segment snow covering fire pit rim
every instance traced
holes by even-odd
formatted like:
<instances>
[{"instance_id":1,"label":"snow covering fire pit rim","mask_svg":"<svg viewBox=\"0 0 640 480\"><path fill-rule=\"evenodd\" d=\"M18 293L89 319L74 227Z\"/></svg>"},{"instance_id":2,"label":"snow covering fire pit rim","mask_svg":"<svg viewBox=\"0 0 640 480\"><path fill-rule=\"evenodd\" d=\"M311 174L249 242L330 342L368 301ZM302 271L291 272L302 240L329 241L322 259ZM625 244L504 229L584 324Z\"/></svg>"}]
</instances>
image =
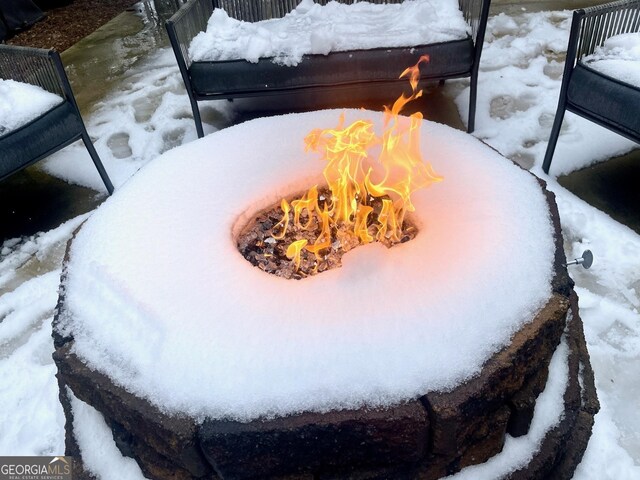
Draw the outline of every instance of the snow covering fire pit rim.
<instances>
[{"instance_id":1,"label":"snow covering fire pit rim","mask_svg":"<svg viewBox=\"0 0 640 480\"><path fill-rule=\"evenodd\" d=\"M197 154L203 145L213 146L218 145L221 137L225 137L233 136L232 134L237 133L238 129L247 128L259 128L264 129L270 122L274 122L274 119L260 119L254 123L249 122L232 128L237 130L233 131L231 129L227 129L227 131L222 131L212 135L204 139L182 148L179 148L167 153L157 160L157 162L164 162L166 165L168 157L173 161L182 161L182 168L186 168L190 165L186 161L190 155ZM447 148L456 148L464 150L465 147L469 147L473 152L481 151L483 155L489 150L494 159L492 161L509 163L510 167L508 168L513 168L519 171L521 169L518 169L502 158L498 158L498 156L494 151L489 149L476 140L461 132L455 131L444 126L430 123L432 122L424 122L429 134L433 134L434 131L441 136L437 140L438 142L447 144ZM314 121L318 119L325 124L320 126L331 126L335 124L337 116L335 111L326 111L324 112L314 112L307 114L286 115L275 119L275 123L284 122L289 126L293 126L306 121L312 117ZM150 169L148 168L140 172L141 173L135 178L133 178L131 182L123 188L119 194L114 197L116 199L120 196L125 195L127 190L138 188L136 185L140 183L139 177ZM85 355L90 353L91 347L94 347L88 344L83 347L78 348L78 352L92 365L96 368L96 358L90 359L92 358L87 359ZM311 406L307 404L299 405L293 408L293 405L289 404L290 411L294 411L300 408L307 409L307 408L319 410L328 409L332 408L332 406L324 405L326 406ZM297 175L307 178L314 175L317 177L317 170L313 170L317 167L310 168L306 167L302 167L302 170L298 171ZM77 336L76 340L80 340L77 343L87 340L87 337L83 337L87 331L85 327L88 325L84 324L80 330L82 335ZM469 268L469 265L460 266L467 259L452 258L451 261L455 263L458 262L459 267ZM163 194L169 194L169 197L174 198L170 196L178 189L168 184L168 192L164 190ZM366 399L364 400L360 400L351 404L343 404L342 407L345 408L352 406L358 405L362 402L367 403ZM481 159L464 159L468 161L469 167L473 164L477 165ZM118 323L124 321L119 318L120 311L114 311L113 315ZM383 400L382 404L387 404L398 400L398 398ZM211 158L210 154L208 158L209 162L221 161L221 158ZM288 146L288 151L301 151L300 147L293 148ZM361 115L362 111L350 111L349 114L354 115ZM379 115L379 113L371 112L364 112L368 115L375 117ZM367 264L367 259L359 258L360 265ZM538 194L540 201L546 204L544 199L544 195L540 195L538 189ZM169 405L169 409L175 408L178 412L180 409L176 403L173 406ZM255 143L260 144L261 138L254 138L251 140ZM91 223L91 221L85 225L80 233L80 236ZM469 377L468 374L464 376L458 377L459 381ZM227 231L226 236L227 240L231 242L231 237ZM217 152L221 154L225 154L224 149L218 149ZM514 188L510 185L501 186L507 189ZM225 160L230 160L228 155L220 155L220 157L226 157ZM278 198L279 194L273 192L272 197ZM545 288L546 292L551 292L551 286ZM266 275L261 272L256 272L256 274L260 274L261 278ZM517 322L520 326L525 320L521 319ZM340 331L341 327L344 331L344 326L339 325L336 327ZM109 200L105 205L105 207L114 202ZM549 269L551 269L552 259L549 259ZM217 151L214 147L206 152ZM551 239L553 233L549 233L550 242L553 243ZM260 196L265 189L264 188L257 194ZM548 232L552 231L550 225L546 230ZM495 179L491 180L495 184L499 184ZM445 184L447 181L447 173L445 173ZM364 255L360 255L361 257L369 255L369 251ZM462 147L458 146L451 144L462 144ZM523 172L522 175L529 176L529 174ZM428 193L434 191L435 187L433 187ZM499 347L495 346L491 346L494 350ZM406 395L405 398L409 398L413 395ZM469 189L464 189L464 192L468 193ZM230 221L226 224L230 229ZM243 263L247 263L243 259L239 258ZM433 166L438 170L438 164ZM397 258L394 258L392 263L397 261ZM156 396L152 393L150 396L153 398ZM379 337L385 336L380 332ZM304 128L301 129L298 125L298 130L304 130ZM108 368L107 368L107 371L115 371ZM348 351L349 355L353 353L352 351ZM133 327L138 327L134 322ZM282 130L282 128L276 128L276 130ZM507 334L507 340L511 336ZM203 399L197 400L202 403ZM237 148L246 147L242 145ZM531 181L532 184L535 184L535 181ZM425 195L430 199L430 195ZM251 418L251 413L250 415L246 418ZM431 151L429 146L427 150ZM539 189L537 185L534 188ZM449 182L452 181L450 176ZM245 413L240 415L246 415L246 410ZM274 127L270 127L273 131ZM230 159L234 159L232 155ZM403 265L401 261L399 265ZM394 264L394 268L398 265ZM302 135L299 141L301 142ZM313 161L308 162L313 164ZM444 166L440 168L443 168L447 169ZM67 266L72 263L71 261ZM546 213L545 215L545 221L546 219ZM333 341L336 338L332 338ZM125 380L123 383L127 383ZM390 269L391 265L388 266ZM262 157L258 159L259 161ZM404 246L400 248L405 248Z\"/></svg>"}]
</instances>

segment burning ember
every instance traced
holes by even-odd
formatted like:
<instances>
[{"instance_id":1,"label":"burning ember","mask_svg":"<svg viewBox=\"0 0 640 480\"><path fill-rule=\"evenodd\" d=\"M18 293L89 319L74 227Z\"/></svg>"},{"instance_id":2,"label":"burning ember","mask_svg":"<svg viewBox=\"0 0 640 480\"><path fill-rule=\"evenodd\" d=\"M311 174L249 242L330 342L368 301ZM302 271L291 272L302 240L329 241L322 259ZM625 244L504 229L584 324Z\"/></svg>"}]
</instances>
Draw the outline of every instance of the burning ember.
<instances>
[{"instance_id":1,"label":"burning ember","mask_svg":"<svg viewBox=\"0 0 640 480\"><path fill-rule=\"evenodd\" d=\"M376 135L372 121L358 120L345 127L343 114L336 129L315 129L305 137L306 151L318 152L327 163L323 173L327 185L322 187L314 186L299 198L281 201L278 215L276 208L260 213L252 226L244 230L238 241L239 249L250 262L268 272L289 278L302 278L340 265L340 256L358 245L379 241L389 246L409 240L417 234L417 230L406 218L407 213L415 210L410 197L416 190L442 180L422 158L419 141L422 114L418 112L408 117L401 117L400 113L406 104L422 96L422 91L417 89L420 63L429 61L426 54L412 67L406 69L399 78L408 77L412 91L409 96L401 95L390 108L385 107L383 135Z\"/></svg>"}]
</instances>

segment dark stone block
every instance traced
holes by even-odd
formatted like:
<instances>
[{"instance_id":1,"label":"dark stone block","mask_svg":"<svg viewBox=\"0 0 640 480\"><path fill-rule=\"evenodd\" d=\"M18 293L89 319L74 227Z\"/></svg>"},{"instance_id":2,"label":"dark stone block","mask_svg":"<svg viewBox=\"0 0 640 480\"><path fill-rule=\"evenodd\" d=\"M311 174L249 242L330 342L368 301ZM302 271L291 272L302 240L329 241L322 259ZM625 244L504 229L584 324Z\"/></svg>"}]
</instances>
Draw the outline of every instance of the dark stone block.
<instances>
[{"instance_id":1,"label":"dark stone block","mask_svg":"<svg viewBox=\"0 0 640 480\"><path fill-rule=\"evenodd\" d=\"M271 476L310 472L352 471L359 467L384 466L392 464L417 462L426 455L429 423L426 411L418 401L383 410L336 411L325 414L309 413L288 417L247 423L208 420L203 424L200 435L202 451L222 478L266 478Z\"/></svg>"},{"instance_id":2,"label":"dark stone block","mask_svg":"<svg viewBox=\"0 0 640 480\"><path fill-rule=\"evenodd\" d=\"M477 439L476 431L481 430L491 423L494 416L523 385L526 378L530 377L539 369L547 365L561 337L568 308L568 300L560 295L553 295L551 299L532 321L515 334L510 345L492 357L485 365L480 374L451 392L441 393L428 393L423 399L430 416L433 453L437 455L452 456L461 456Z\"/></svg>"},{"instance_id":3,"label":"dark stone block","mask_svg":"<svg viewBox=\"0 0 640 480\"><path fill-rule=\"evenodd\" d=\"M583 326L577 310L577 303L572 300L572 306L567 331L568 344L570 352L568 360L569 368L569 377L566 390L563 398L564 404L564 413L559 423L548 432L543 441L539 450L528 465L510 475L510 480L527 480L536 478L561 479L570 479L581 459L589 439L593 422L593 414L588 411L597 401L595 385L584 381L584 373L591 370L586 345L580 341L583 337ZM582 387L579 378L582 372L583 378Z\"/></svg>"},{"instance_id":4,"label":"dark stone block","mask_svg":"<svg viewBox=\"0 0 640 480\"><path fill-rule=\"evenodd\" d=\"M123 426L116 421L112 421L111 424L112 434L116 445L122 454L127 457L135 458L135 439L133 435Z\"/></svg>"},{"instance_id":5,"label":"dark stone block","mask_svg":"<svg viewBox=\"0 0 640 480\"><path fill-rule=\"evenodd\" d=\"M583 388L582 403L582 409L594 416L598 413L600 406L596 393L594 373L591 367L589 353L587 347L582 321L579 315L578 300L578 295L573 291L569 297L571 310L575 321L575 325L572 332L573 337L580 352L581 372Z\"/></svg>"},{"instance_id":6,"label":"dark stone block","mask_svg":"<svg viewBox=\"0 0 640 480\"><path fill-rule=\"evenodd\" d=\"M59 387L59 399L65 415L65 455L73 457L72 470L73 479L78 480L96 480L95 477L85 470L82 460L80 448L75 438L73 428L73 413L69 396L68 396L66 387L58 381Z\"/></svg>"},{"instance_id":7,"label":"dark stone block","mask_svg":"<svg viewBox=\"0 0 640 480\"><path fill-rule=\"evenodd\" d=\"M196 438L197 426L193 419L183 416L171 416L164 413L144 399L135 396L115 384L105 375L90 369L70 351L73 342L69 341L57 349L53 355L58 371L57 377L61 386L68 386L79 399L92 406L102 413L108 425L117 431L124 429L131 434L126 441L126 454L133 454L143 470L147 469L139 459L152 456L157 464L166 464L166 469L174 472L171 478L180 478L201 477L212 472L211 468L200 452ZM184 477L177 474L182 470L186 471Z\"/></svg>"},{"instance_id":8,"label":"dark stone block","mask_svg":"<svg viewBox=\"0 0 640 480\"><path fill-rule=\"evenodd\" d=\"M553 270L554 274L552 281L552 288L553 292L567 297L573 292L574 283L568 273L567 269L564 265L566 264L566 257L564 252L563 239L558 208L555 199L555 194L546 189L546 182L541 179L537 179L539 184L543 187L543 191L546 197L554 234L555 249Z\"/></svg>"},{"instance_id":9,"label":"dark stone block","mask_svg":"<svg viewBox=\"0 0 640 480\"><path fill-rule=\"evenodd\" d=\"M545 366L533 375L525 384L522 389L513 396L508 403L511 413L506 431L513 437L518 437L527 434L533 417L537 397L544 389L548 376L548 368Z\"/></svg>"},{"instance_id":10,"label":"dark stone block","mask_svg":"<svg viewBox=\"0 0 640 480\"><path fill-rule=\"evenodd\" d=\"M565 444L565 448L560 457L554 469L553 474L549 476L555 480L569 480L573 478L576 467L580 464L590 438L595 416L585 411L580 411L577 416L576 421L570 434Z\"/></svg>"},{"instance_id":11,"label":"dark stone block","mask_svg":"<svg viewBox=\"0 0 640 480\"><path fill-rule=\"evenodd\" d=\"M479 425L470 435L473 439L472 444L464 453L461 457L459 463L459 469L472 465L483 463L495 455L501 452L504 444L508 421L511 414L510 410L506 405L495 412L496 413Z\"/></svg>"}]
</instances>

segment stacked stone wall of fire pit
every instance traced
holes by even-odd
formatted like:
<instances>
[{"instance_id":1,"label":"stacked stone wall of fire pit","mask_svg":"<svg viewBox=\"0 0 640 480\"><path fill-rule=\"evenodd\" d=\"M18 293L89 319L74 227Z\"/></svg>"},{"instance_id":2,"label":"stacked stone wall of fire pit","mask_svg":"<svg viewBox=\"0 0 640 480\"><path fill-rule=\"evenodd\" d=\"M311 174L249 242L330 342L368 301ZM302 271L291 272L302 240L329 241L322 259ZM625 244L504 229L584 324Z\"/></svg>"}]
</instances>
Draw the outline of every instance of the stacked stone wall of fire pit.
<instances>
[{"instance_id":1,"label":"stacked stone wall of fire pit","mask_svg":"<svg viewBox=\"0 0 640 480\"><path fill-rule=\"evenodd\" d=\"M480 374L449 392L428 392L419 399L384 409L362 409L321 413L306 413L280 418L241 422L211 419L200 422L186 416L167 415L146 400L135 396L113 383L108 376L91 370L73 352L73 335L62 336L54 326L55 354L62 403L67 417L67 454L82 459L73 432L69 393L100 411L112 431L115 442L123 455L135 458L146 476L159 479L216 478L279 478L283 479L318 478L407 478L436 479L489 459L502 450L506 434L521 436L528 432L537 398L546 385L551 358L565 333L569 349L569 378L564 397L564 413L559 424L547 432L540 448L528 464L512 474L511 478L570 478L586 447L598 405L575 294L565 268L558 214L553 195L545 190L556 233L555 277L552 283L553 293L545 306L513 336L511 343L487 361ZM64 291L60 298L55 325L65 313ZM78 478L89 477L78 460Z\"/></svg>"}]
</instances>

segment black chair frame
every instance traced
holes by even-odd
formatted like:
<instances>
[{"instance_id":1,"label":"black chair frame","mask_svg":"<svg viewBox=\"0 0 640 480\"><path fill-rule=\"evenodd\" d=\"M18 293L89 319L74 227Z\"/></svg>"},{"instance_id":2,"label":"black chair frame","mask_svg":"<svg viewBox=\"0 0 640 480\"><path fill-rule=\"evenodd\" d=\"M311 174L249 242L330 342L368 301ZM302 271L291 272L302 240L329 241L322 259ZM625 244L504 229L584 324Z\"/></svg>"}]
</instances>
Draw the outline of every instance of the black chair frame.
<instances>
[{"instance_id":1,"label":"black chair frame","mask_svg":"<svg viewBox=\"0 0 640 480\"><path fill-rule=\"evenodd\" d=\"M0 78L35 85L62 97L62 102L19 128L0 134L0 181L52 154L78 140L82 139L109 194L113 193L114 187L87 132L60 57L57 51L7 45L0 45Z\"/></svg>"},{"instance_id":2,"label":"black chair frame","mask_svg":"<svg viewBox=\"0 0 640 480\"><path fill-rule=\"evenodd\" d=\"M256 82L249 88L242 90L226 90L204 91L194 87L195 70L193 61L189 56L188 50L192 39L206 28L207 22L215 8L224 8L229 15L240 20L252 22L273 18L280 18L297 6L300 0L188 0L166 23L168 34L191 104L198 137L204 136L198 101L235 98L280 95L292 92L310 92L332 88L353 88L369 83L388 84L392 82L364 78L331 85L313 84L303 86L271 85L267 89L263 82ZM470 77L470 100L467 132L472 132L475 127L475 119L478 71L490 5L490 0L458 0L461 11L472 32L468 40L472 45L468 63L463 70L441 66L435 76L423 73L421 79L438 80L442 83L445 79ZM227 75L230 79L242 77L250 67L243 67L243 72L233 71L234 66L229 66L223 75ZM389 59L388 49L380 49L379 63L383 63ZM403 0L367 0L373 3L401 3ZM450 41L442 44L434 44L434 48L445 48ZM308 57L317 57L319 62L326 62L322 57L313 55ZM338 0L342 3L353 3L355 0ZM330 0L316 0L317 3L325 3ZM340 51L330 55L340 56ZM265 60L262 67L266 65L269 61Z\"/></svg>"},{"instance_id":3,"label":"black chair frame","mask_svg":"<svg viewBox=\"0 0 640 480\"><path fill-rule=\"evenodd\" d=\"M542 166L544 172L548 174L564 117L567 110L640 144L640 124L637 120L640 116L640 89L590 68L582 59L591 54L609 38L616 35L640 31L640 0L622 0L615 2L574 11L571 27L563 76L556 115ZM583 93L585 86L592 87L593 96L601 96L599 104L610 104L608 110L590 108L588 94Z\"/></svg>"}]
</instances>

